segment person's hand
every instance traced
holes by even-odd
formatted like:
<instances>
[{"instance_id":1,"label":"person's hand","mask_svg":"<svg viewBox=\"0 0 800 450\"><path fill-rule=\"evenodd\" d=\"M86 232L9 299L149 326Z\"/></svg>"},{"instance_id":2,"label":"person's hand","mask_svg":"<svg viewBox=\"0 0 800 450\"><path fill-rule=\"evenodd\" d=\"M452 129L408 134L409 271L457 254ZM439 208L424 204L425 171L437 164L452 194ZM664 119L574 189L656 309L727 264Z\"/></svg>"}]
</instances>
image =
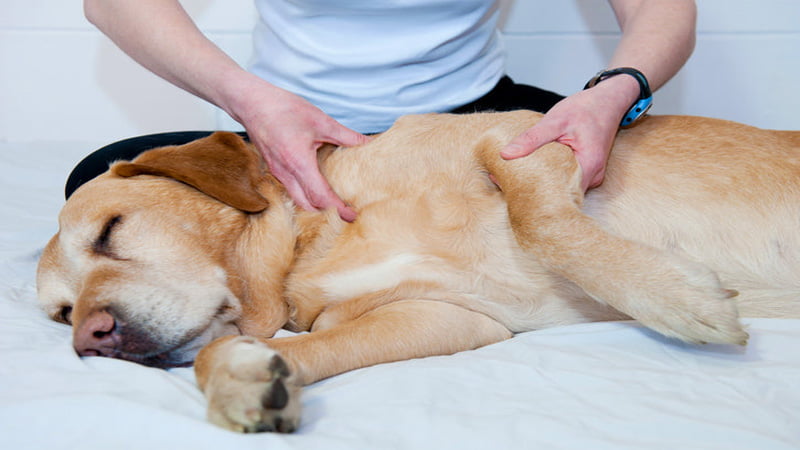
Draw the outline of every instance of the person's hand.
<instances>
[{"instance_id":1,"label":"person's hand","mask_svg":"<svg viewBox=\"0 0 800 450\"><path fill-rule=\"evenodd\" d=\"M320 172L316 157L317 150L325 143L346 146L354 146L368 142L367 137L346 128L303 99L279 88L242 69L237 63L203 35L177 0L111 2L86 0L86 15L122 49L142 65L168 81L208 101L224 110L245 127L251 140L262 154L274 176L284 184L290 197L300 206L306 209L314 209L335 207L343 219L350 221L355 220L355 211L346 205L333 191Z\"/></svg>"},{"instance_id":2,"label":"person's hand","mask_svg":"<svg viewBox=\"0 0 800 450\"><path fill-rule=\"evenodd\" d=\"M256 82L248 93L244 108L240 107L234 118L244 125L251 141L262 154L271 172L285 187L289 195L300 207L309 210L336 208L341 219L351 222L356 218L356 212L335 193L320 171L317 159L317 151L325 143L343 146L356 146L368 142L370 138L343 126L301 97L263 82Z\"/></svg>"},{"instance_id":3,"label":"person's hand","mask_svg":"<svg viewBox=\"0 0 800 450\"><path fill-rule=\"evenodd\" d=\"M527 156L547 143L556 142L570 146L573 150L582 172L582 188L584 192L590 188L599 186L603 182L607 160L622 117L637 96L638 86L631 77L619 76L607 79L590 89L579 92L559 102L535 125L524 132L509 143L501 152L503 159L513 159Z\"/></svg>"}]
</instances>

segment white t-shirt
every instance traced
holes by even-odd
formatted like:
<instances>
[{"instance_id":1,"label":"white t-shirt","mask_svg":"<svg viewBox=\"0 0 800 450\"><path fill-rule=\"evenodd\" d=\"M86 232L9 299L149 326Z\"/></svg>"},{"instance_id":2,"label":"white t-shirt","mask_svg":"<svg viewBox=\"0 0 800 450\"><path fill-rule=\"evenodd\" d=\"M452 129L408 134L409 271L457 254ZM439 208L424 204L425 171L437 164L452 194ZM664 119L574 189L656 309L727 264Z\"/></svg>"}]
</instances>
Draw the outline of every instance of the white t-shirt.
<instances>
[{"instance_id":1,"label":"white t-shirt","mask_svg":"<svg viewBox=\"0 0 800 450\"><path fill-rule=\"evenodd\" d=\"M473 101L489 91L504 74L504 52L496 25L499 14L499 3L494 0L255 0L261 18L254 33L255 56L250 70L267 81L302 96L344 125L362 133L379 132L388 128L399 115L413 113L445 111Z\"/></svg>"}]
</instances>

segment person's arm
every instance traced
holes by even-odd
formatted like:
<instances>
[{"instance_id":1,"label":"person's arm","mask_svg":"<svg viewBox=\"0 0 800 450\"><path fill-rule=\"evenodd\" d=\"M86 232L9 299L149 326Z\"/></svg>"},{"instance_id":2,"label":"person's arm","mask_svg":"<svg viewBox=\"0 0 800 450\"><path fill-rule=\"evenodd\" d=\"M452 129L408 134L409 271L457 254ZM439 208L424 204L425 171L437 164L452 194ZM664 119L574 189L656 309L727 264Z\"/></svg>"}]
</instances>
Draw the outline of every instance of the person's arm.
<instances>
[{"instance_id":1,"label":"person's arm","mask_svg":"<svg viewBox=\"0 0 800 450\"><path fill-rule=\"evenodd\" d=\"M618 75L606 79L589 89L571 95L554 106L537 125L524 132L507 146L501 154L506 160L526 156L548 142L559 142L572 147L583 172L582 187L586 190L602 183L609 152L621 120L639 95L639 85L633 77L626 75ZM673 77L688 59L694 48L695 40L696 6L694 0L608 0L616 14L622 33L622 37L607 68L628 67L636 68L644 74L653 90L657 89Z\"/></svg>"},{"instance_id":2,"label":"person's arm","mask_svg":"<svg viewBox=\"0 0 800 450\"><path fill-rule=\"evenodd\" d=\"M285 186L289 194L299 206L308 209L335 207L344 220L354 220L355 212L336 195L319 171L316 156L317 149L324 143L353 146L368 142L367 137L346 128L300 97L274 86L244 70L226 54L202 34L177 0L84 0L84 8L87 19L113 40L116 45L144 67L175 85L221 108L244 126L251 140L263 155L273 173Z\"/></svg>"}]
</instances>

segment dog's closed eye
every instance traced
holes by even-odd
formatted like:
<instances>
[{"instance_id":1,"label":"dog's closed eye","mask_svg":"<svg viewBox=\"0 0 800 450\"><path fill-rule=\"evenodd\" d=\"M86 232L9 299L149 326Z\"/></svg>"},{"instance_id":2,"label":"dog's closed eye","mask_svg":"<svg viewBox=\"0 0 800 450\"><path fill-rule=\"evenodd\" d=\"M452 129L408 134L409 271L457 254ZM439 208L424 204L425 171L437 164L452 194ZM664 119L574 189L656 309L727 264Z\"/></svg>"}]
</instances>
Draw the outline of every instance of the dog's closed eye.
<instances>
[{"instance_id":1,"label":"dog's closed eye","mask_svg":"<svg viewBox=\"0 0 800 450\"><path fill-rule=\"evenodd\" d=\"M122 222L122 215L116 215L107 220L101 232L92 245L92 250L95 254L116 259L121 259L116 255L114 254L111 245L111 236L114 228Z\"/></svg>"}]
</instances>

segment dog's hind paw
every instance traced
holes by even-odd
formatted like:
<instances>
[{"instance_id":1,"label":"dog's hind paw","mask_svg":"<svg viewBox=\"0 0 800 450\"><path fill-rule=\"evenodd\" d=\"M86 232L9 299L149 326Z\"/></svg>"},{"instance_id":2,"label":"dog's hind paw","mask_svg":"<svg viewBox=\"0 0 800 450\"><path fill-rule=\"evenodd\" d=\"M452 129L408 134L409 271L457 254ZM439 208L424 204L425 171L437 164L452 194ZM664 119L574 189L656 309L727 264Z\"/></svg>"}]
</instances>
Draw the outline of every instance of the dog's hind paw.
<instances>
[{"instance_id":1,"label":"dog's hind paw","mask_svg":"<svg viewBox=\"0 0 800 450\"><path fill-rule=\"evenodd\" d=\"M720 314L694 311L671 311L665 316L655 321L649 321L648 326L664 335L692 343L702 344L713 343L746 345L749 338L748 334L740 323L736 314L731 314L726 311Z\"/></svg>"},{"instance_id":2,"label":"dog's hind paw","mask_svg":"<svg viewBox=\"0 0 800 450\"><path fill-rule=\"evenodd\" d=\"M205 390L208 401L208 419L213 423L229 430L247 433L273 431L288 433L294 431L299 424L300 414L300 387L294 383L288 366L281 356L265 344L254 338L241 336L236 338L225 344L228 348L224 349L225 359L214 370L209 379Z\"/></svg>"},{"instance_id":3,"label":"dog's hind paw","mask_svg":"<svg viewBox=\"0 0 800 450\"><path fill-rule=\"evenodd\" d=\"M744 329L739 319L737 304L735 298L739 293L721 287L718 277L713 272L698 264L680 264L681 281L662 288L657 294L659 298L650 300L646 308L642 308L637 318L642 323L664 335L693 343L713 343L746 345L749 335Z\"/></svg>"}]
</instances>

